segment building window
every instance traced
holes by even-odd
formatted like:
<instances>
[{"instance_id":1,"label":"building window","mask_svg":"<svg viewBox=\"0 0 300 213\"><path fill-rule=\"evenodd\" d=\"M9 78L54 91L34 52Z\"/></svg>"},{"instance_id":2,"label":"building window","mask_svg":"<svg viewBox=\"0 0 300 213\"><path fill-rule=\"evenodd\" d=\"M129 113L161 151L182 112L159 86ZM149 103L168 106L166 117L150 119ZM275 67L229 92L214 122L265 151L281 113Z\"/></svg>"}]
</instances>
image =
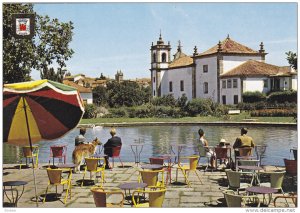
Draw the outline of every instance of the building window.
<instances>
[{"instance_id":1,"label":"building window","mask_svg":"<svg viewBox=\"0 0 300 213\"><path fill-rule=\"evenodd\" d=\"M154 52L153 55L152 61L155 63L156 61L156 54Z\"/></svg>"},{"instance_id":2,"label":"building window","mask_svg":"<svg viewBox=\"0 0 300 213\"><path fill-rule=\"evenodd\" d=\"M224 94L222 97L222 104L224 104L225 106L226 102L226 96Z\"/></svg>"},{"instance_id":3,"label":"building window","mask_svg":"<svg viewBox=\"0 0 300 213\"><path fill-rule=\"evenodd\" d=\"M268 79L265 79L263 80L264 84L264 88L268 88Z\"/></svg>"},{"instance_id":4,"label":"building window","mask_svg":"<svg viewBox=\"0 0 300 213\"><path fill-rule=\"evenodd\" d=\"M222 88L224 88L225 90L226 86L226 80L222 80Z\"/></svg>"},{"instance_id":5,"label":"building window","mask_svg":"<svg viewBox=\"0 0 300 213\"><path fill-rule=\"evenodd\" d=\"M227 82L227 88L231 88L232 87L231 84L231 79L228 79Z\"/></svg>"},{"instance_id":6,"label":"building window","mask_svg":"<svg viewBox=\"0 0 300 213\"><path fill-rule=\"evenodd\" d=\"M233 88L237 88L237 79L233 79Z\"/></svg>"},{"instance_id":7,"label":"building window","mask_svg":"<svg viewBox=\"0 0 300 213\"><path fill-rule=\"evenodd\" d=\"M180 82L180 91L184 91L184 81L182 79Z\"/></svg>"},{"instance_id":8,"label":"building window","mask_svg":"<svg viewBox=\"0 0 300 213\"><path fill-rule=\"evenodd\" d=\"M153 83L155 83L155 77L153 77Z\"/></svg>"},{"instance_id":9,"label":"building window","mask_svg":"<svg viewBox=\"0 0 300 213\"><path fill-rule=\"evenodd\" d=\"M204 82L204 94L207 94L208 92L208 83L206 82Z\"/></svg>"},{"instance_id":10,"label":"building window","mask_svg":"<svg viewBox=\"0 0 300 213\"><path fill-rule=\"evenodd\" d=\"M208 65L203 65L203 72L206 73L208 72Z\"/></svg>"},{"instance_id":11,"label":"building window","mask_svg":"<svg viewBox=\"0 0 300 213\"><path fill-rule=\"evenodd\" d=\"M234 104L238 104L238 95L234 95Z\"/></svg>"},{"instance_id":12,"label":"building window","mask_svg":"<svg viewBox=\"0 0 300 213\"><path fill-rule=\"evenodd\" d=\"M169 85L169 92L172 92L173 90L172 80L171 82L170 80Z\"/></svg>"},{"instance_id":13,"label":"building window","mask_svg":"<svg viewBox=\"0 0 300 213\"><path fill-rule=\"evenodd\" d=\"M153 96L155 96L155 89L153 92Z\"/></svg>"},{"instance_id":14,"label":"building window","mask_svg":"<svg viewBox=\"0 0 300 213\"><path fill-rule=\"evenodd\" d=\"M166 53L162 53L162 62L166 62Z\"/></svg>"}]
</instances>

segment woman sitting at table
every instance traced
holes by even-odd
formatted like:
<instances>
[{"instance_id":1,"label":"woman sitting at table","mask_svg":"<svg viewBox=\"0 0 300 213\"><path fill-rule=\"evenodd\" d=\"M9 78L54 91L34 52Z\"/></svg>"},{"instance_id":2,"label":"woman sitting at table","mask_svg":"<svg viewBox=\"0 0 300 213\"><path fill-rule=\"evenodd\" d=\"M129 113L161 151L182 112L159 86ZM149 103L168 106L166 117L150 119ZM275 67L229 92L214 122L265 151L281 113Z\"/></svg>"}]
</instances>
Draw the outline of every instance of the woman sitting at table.
<instances>
[{"instance_id":1,"label":"woman sitting at table","mask_svg":"<svg viewBox=\"0 0 300 213\"><path fill-rule=\"evenodd\" d=\"M206 152L206 157L209 157L210 159L210 164L213 169L215 166L215 152L211 149L208 147L208 141L204 138L205 134L203 130L201 129L198 130L200 146L204 147Z\"/></svg>"}]
</instances>

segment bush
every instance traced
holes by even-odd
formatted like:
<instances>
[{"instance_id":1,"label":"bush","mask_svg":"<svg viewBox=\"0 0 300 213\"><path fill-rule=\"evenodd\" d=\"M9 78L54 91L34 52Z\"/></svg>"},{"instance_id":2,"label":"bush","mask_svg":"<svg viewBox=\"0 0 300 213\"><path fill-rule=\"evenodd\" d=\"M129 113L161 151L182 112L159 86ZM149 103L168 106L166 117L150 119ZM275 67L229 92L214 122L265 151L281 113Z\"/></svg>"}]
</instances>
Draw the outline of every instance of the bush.
<instances>
[{"instance_id":1,"label":"bush","mask_svg":"<svg viewBox=\"0 0 300 213\"><path fill-rule=\"evenodd\" d=\"M101 107L96 107L95 112L95 117L97 118L102 117L108 114L109 114L108 108L107 110L105 107L99 106Z\"/></svg>"},{"instance_id":2,"label":"bush","mask_svg":"<svg viewBox=\"0 0 300 213\"><path fill-rule=\"evenodd\" d=\"M251 112L250 115L253 117L297 117L297 110L295 109L265 109L261 110L256 110Z\"/></svg>"},{"instance_id":3,"label":"bush","mask_svg":"<svg viewBox=\"0 0 300 213\"><path fill-rule=\"evenodd\" d=\"M182 117L182 114L180 108L176 107L166 106L159 106L154 108L154 116L156 117L163 118L167 117L171 117L175 118Z\"/></svg>"},{"instance_id":4,"label":"bush","mask_svg":"<svg viewBox=\"0 0 300 213\"><path fill-rule=\"evenodd\" d=\"M125 107L120 107L122 108L111 108L110 111L112 117L115 118L124 117L128 117L128 115L127 111Z\"/></svg>"},{"instance_id":5,"label":"bush","mask_svg":"<svg viewBox=\"0 0 300 213\"><path fill-rule=\"evenodd\" d=\"M274 92L269 95L267 101L271 103L283 103L288 102L293 103L297 103L297 91L290 90L286 91Z\"/></svg>"},{"instance_id":6,"label":"bush","mask_svg":"<svg viewBox=\"0 0 300 213\"><path fill-rule=\"evenodd\" d=\"M128 116L131 118L137 117L140 118L144 118L153 117L153 107L150 105L140 105L142 106L132 107L131 107L127 109L128 113Z\"/></svg>"},{"instance_id":7,"label":"bush","mask_svg":"<svg viewBox=\"0 0 300 213\"><path fill-rule=\"evenodd\" d=\"M178 103L177 102L173 95L171 94L167 94L169 95L165 95L161 97L156 97L152 99L152 104L156 106L174 106Z\"/></svg>"},{"instance_id":8,"label":"bush","mask_svg":"<svg viewBox=\"0 0 300 213\"><path fill-rule=\"evenodd\" d=\"M266 100L266 95L258 91L254 92L247 92L243 93L242 98L243 96L243 102L246 103L250 103L261 102Z\"/></svg>"},{"instance_id":9,"label":"bush","mask_svg":"<svg viewBox=\"0 0 300 213\"><path fill-rule=\"evenodd\" d=\"M188 114L190 116L195 116L200 115L204 116L211 115L212 113L211 105L211 101L210 99L206 99L196 98L198 99L193 99L187 103L186 109L185 110Z\"/></svg>"},{"instance_id":10,"label":"bush","mask_svg":"<svg viewBox=\"0 0 300 213\"><path fill-rule=\"evenodd\" d=\"M96 116L96 106L92 104L89 104L85 105L85 114L84 112L83 118L86 119L95 118Z\"/></svg>"},{"instance_id":11,"label":"bush","mask_svg":"<svg viewBox=\"0 0 300 213\"><path fill-rule=\"evenodd\" d=\"M213 111L213 115L217 117L220 117L225 115L228 114L228 107L225 105L221 104L217 104L214 109Z\"/></svg>"}]
</instances>

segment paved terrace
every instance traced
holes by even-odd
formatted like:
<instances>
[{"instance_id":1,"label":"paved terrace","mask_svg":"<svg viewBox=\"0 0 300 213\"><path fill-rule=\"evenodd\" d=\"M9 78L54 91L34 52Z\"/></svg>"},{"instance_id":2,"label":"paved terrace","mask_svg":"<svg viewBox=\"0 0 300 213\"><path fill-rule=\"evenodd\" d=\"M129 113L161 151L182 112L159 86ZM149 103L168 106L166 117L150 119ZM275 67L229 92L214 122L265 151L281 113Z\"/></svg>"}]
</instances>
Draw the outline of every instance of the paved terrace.
<instances>
[{"instance_id":1,"label":"paved terrace","mask_svg":"<svg viewBox=\"0 0 300 213\"><path fill-rule=\"evenodd\" d=\"M193 187L189 188L185 185L168 185L163 207L172 207L176 208L181 207L224 207L226 206L221 189L226 189L227 183L225 172L221 170L211 172L211 171L204 172L201 167L200 174L203 184L203 186L199 181L194 173L190 173L190 179ZM77 185L77 181L82 179L83 174L73 174L72 181L72 198L67 200L67 205L63 204L64 192L60 200L49 201L44 203L39 202L39 207L44 208L57 208L68 207L73 208L77 207L84 208L91 208L95 207L92 194L90 190L91 186L85 186L81 187ZM21 180L29 182L25 187L24 193L18 203L18 207L25 208L35 208L36 204L34 200L35 194L33 179L33 173L31 168L23 168L19 170L18 165L6 164L3 167L3 181L16 180ZM106 183L104 185L105 188L117 188L119 184L126 182L133 182L137 181L138 175L138 169L134 163L124 163L125 168L116 167L120 164L115 163L115 167L111 170L105 170ZM38 195L43 195L47 186L48 180L47 174L45 169L47 165L42 163L35 171ZM292 184L291 178L286 176L283 185L283 189L286 193L296 191L298 187ZM271 166L265 167L266 171L270 171L279 169ZM279 206L285 207L285 199L280 199ZM178 181L184 182L184 179L180 171ZM62 193L62 186L58 186L58 193ZM55 187L51 187L50 193L55 193ZM175 168L172 172L172 178L175 177ZM294 207L289 198L290 207ZM268 207L274 207L272 202ZM85 177L89 179L89 172ZM131 205L124 205L125 209ZM4 198L4 202L7 202L7 198ZM285 168L278 168L282 170ZM272 196L275 197L276 193Z\"/></svg>"}]
</instances>

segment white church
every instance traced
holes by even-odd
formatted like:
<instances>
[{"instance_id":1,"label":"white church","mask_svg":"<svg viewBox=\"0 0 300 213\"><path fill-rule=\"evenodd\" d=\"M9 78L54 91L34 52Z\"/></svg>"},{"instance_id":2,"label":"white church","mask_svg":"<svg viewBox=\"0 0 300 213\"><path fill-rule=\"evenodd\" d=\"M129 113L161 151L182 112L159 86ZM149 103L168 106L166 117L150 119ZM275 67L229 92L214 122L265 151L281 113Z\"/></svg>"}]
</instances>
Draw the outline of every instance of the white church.
<instances>
[{"instance_id":1,"label":"white church","mask_svg":"<svg viewBox=\"0 0 300 213\"><path fill-rule=\"evenodd\" d=\"M257 91L265 93L270 91L287 90L297 90L297 72L289 66L281 67L265 63L265 58L266 54L262 41L258 51L252 49L232 40L228 35L226 39L204 52L200 53L197 52L197 47L195 46L193 55L189 56L182 52L180 41L176 53L171 60L171 46L169 41L166 45L160 34L159 39L155 45L152 42L151 49L151 77L152 93L153 97L160 97L164 95L172 94L176 98L181 97L184 93L189 100L196 98L210 98L216 102L224 104L236 104L242 101L242 94L247 91Z\"/></svg>"}]
</instances>

